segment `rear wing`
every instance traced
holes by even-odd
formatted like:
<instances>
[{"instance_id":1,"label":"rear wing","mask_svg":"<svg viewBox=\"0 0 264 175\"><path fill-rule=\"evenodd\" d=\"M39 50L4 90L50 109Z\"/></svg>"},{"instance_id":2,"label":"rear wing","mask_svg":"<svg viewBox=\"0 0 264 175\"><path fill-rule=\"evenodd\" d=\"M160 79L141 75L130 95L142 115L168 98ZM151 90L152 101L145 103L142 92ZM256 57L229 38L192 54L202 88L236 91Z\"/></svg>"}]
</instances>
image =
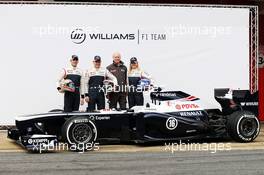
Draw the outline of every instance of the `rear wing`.
<instances>
[{"instance_id":1,"label":"rear wing","mask_svg":"<svg viewBox=\"0 0 264 175\"><path fill-rule=\"evenodd\" d=\"M258 116L258 92L256 92L252 94L251 93L249 90L232 90L228 88L223 88L219 89L214 89L214 96L217 102L221 105L223 113L224 112L228 112L226 111L230 110L230 106L235 105L237 105L244 110L250 111L251 112Z\"/></svg>"}]
</instances>

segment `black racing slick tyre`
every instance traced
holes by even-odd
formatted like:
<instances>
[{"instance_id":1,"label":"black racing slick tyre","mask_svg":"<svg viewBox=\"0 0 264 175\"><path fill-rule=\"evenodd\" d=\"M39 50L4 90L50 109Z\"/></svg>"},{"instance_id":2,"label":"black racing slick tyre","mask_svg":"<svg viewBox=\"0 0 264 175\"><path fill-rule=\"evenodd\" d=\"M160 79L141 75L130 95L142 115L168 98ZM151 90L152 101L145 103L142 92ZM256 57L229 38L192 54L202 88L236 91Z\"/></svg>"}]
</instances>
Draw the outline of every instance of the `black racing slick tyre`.
<instances>
[{"instance_id":1,"label":"black racing slick tyre","mask_svg":"<svg viewBox=\"0 0 264 175\"><path fill-rule=\"evenodd\" d=\"M227 121L227 130L230 137L234 140L238 142L250 142L254 140L258 135L260 131L260 124L258 118L252 113L248 111L238 111L229 115Z\"/></svg>"},{"instance_id":2,"label":"black racing slick tyre","mask_svg":"<svg viewBox=\"0 0 264 175\"><path fill-rule=\"evenodd\" d=\"M85 151L92 150L94 146L97 136L97 130L95 124L91 120L86 117L78 116L74 116L70 118L64 123L64 124L62 128L62 136L63 140L67 143L71 151Z\"/></svg>"}]
</instances>

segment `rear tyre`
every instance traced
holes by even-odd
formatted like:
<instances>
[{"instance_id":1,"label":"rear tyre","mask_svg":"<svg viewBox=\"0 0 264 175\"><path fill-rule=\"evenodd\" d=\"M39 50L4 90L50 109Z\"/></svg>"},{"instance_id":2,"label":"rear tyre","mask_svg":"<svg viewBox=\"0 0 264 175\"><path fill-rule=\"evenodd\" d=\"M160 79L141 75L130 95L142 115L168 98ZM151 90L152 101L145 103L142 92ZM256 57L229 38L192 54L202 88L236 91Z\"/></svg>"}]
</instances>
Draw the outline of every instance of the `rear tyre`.
<instances>
[{"instance_id":1,"label":"rear tyre","mask_svg":"<svg viewBox=\"0 0 264 175\"><path fill-rule=\"evenodd\" d=\"M70 118L64 123L64 124L62 128L62 137L65 142L69 144L70 147L69 147L71 151L83 151L92 150L94 145L94 143L97 137L97 130L95 125L91 120L86 117L78 116L74 116Z\"/></svg>"},{"instance_id":2,"label":"rear tyre","mask_svg":"<svg viewBox=\"0 0 264 175\"><path fill-rule=\"evenodd\" d=\"M230 137L234 140L238 142L250 142L254 140L258 135L260 130L260 124L258 118L252 113L248 111L237 111L228 116L227 125L227 130Z\"/></svg>"}]
</instances>

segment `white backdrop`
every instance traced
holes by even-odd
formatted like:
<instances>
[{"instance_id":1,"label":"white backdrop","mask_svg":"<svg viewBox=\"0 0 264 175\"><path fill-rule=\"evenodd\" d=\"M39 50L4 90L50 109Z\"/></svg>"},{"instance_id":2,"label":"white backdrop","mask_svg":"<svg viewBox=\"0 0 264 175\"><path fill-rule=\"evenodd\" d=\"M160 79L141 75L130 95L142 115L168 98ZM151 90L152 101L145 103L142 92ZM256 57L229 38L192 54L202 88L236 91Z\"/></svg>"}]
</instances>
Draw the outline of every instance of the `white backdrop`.
<instances>
[{"instance_id":1,"label":"white backdrop","mask_svg":"<svg viewBox=\"0 0 264 175\"><path fill-rule=\"evenodd\" d=\"M56 90L56 80L62 68L68 65L70 56L75 53L80 59L80 68L85 69L91 66L93 56L98 55L102 56L104 67L112 62L111 54L115 51L120 51L124 62L128 64L129 58L133 56L137 57L142 68L152 75L158 85L164 85L168 89L181 90L201 98L208 107L217 107L213 95L213 88L227 87L249 89L249 9L214 8L192 7L125 6L79 5L6 5L0 4L0 11L1 67L0 106L0 124L14 124L14 116L31 113L40 113L56 108L62 108L63 98ZM93 40L88 37L90 33L115 34L134 34L135 40ZM86 40L80 44L75 44L70 37L72 30L80 28L86 32ZM166 40L152 40L150 34L166 34ZM142 40L142 34L148 34L148 40Z\"/></svg>"}]
</instances>

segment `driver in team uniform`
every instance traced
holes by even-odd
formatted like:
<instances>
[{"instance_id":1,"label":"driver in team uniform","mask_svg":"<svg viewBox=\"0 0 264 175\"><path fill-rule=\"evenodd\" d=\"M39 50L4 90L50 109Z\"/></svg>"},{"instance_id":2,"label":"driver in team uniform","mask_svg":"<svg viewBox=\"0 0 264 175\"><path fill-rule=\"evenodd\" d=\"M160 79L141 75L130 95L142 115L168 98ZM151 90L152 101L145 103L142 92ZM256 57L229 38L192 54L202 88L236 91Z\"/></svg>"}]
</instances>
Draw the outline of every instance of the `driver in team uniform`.
<instances>
[{"instance_id":1,"label":"driver in team uniform","mask_svg":"<svg viewBox=\"0 0 264 175\"><path fill-rule=\"evenodd\" d=\"M96 108L96 104L97 106L97 110L105 109L105 93L103 89L104 84L104 80L108 79L112 81L114 86L117 85L117 80L115 76L106 69L101 67L101 57L99 56L95 56L93 62L94 66L91 70L87 70L84 75L82 83L83 83L82 86L84 90L85 101L89 103L88 104L87 111L94 111Z\"/></svg>"},{"instance_id":2,"label":"driver in team uniform","mask_svg":"<svg viewBox=\"0 0 264 175\"><path fill-rule=\"evenodd\" d=\"M64 94L64 112L68 112L77 111L79 110L80 102L80 94L81 88L80 90L81 83L82 71L77 67L79 62L78 56L74 55L73 54L70 60L71 66L67 68L64 68L59 77L57 84L57 90L62 93L63 92ZM63 91L62 85L63 81L65 81L66 80L70 81L72 82L74 86L74 90L72 91ZM81 103L82 105L84 102L84 96L82 96Z\"/></svg>"}]
</instances>

